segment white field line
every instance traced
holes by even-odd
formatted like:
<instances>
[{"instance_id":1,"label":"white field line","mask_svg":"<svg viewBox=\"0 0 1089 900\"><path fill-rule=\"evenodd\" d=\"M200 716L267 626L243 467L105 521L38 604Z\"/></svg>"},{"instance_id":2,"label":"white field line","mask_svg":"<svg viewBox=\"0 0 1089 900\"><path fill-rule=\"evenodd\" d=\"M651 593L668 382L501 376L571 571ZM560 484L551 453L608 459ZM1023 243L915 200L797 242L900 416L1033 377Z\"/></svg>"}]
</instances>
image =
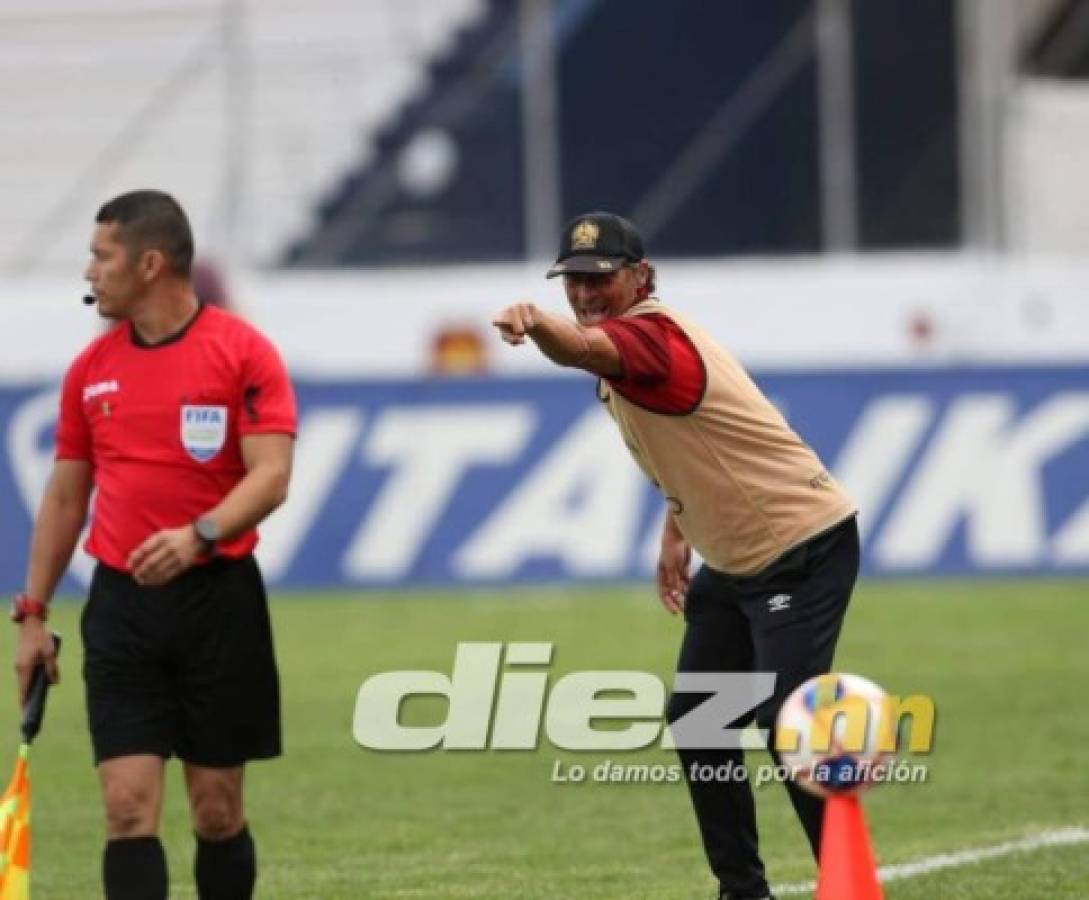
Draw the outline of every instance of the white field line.
<instances>
[{"instance_id":1,"label":"white field line","mask_svg":"<svg viewBox=\"0 0 1089 900\"><path fill-rule=\"evenodd\" d=\"M1029 835L1021 839L991 846L940 854L905 863L879 867L878 874L883 883L915 877L935 871L963 866L1018 853L1030 852L1047 847L1069 845L1089 842L1089 829L1082 827L1067 827ZM808 894L816 889L815 881L772 886L773 893L780 896Z\"/></svg>"}]
</instances>

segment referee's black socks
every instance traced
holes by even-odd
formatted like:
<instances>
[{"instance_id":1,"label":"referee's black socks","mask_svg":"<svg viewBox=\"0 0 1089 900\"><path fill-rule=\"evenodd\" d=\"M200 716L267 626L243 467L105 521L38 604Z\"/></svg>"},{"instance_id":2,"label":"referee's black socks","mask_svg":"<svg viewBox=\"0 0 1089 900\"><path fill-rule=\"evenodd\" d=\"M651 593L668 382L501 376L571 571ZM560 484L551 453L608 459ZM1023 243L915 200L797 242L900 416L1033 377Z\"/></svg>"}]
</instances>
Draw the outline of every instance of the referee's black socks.
<instances>
[{"instance_id":1,"label":"referee's black socks","mask_svg":"<svg viewBox=\"0 0 1089 900\"><path fill-rule=\"evenodd\" d=\"M157 836L110 839L106 844L103 857L103 881L106 900L166 900L168 893L168 878L165 854Z\"/></svg>"},{"instance_id":2,"label":"referee's black socks","mask_svg":"<svg viewBox=\"0 0 1089 900\"><path fill-rule=\"evenodd\" d=\"M197 848L194 871L199 900L248 900L252 897L256 876L256 857L255 846L247 826L243 824L242 831L225 840L213 841L196 836Z\"/></svg>"}]
</instances>

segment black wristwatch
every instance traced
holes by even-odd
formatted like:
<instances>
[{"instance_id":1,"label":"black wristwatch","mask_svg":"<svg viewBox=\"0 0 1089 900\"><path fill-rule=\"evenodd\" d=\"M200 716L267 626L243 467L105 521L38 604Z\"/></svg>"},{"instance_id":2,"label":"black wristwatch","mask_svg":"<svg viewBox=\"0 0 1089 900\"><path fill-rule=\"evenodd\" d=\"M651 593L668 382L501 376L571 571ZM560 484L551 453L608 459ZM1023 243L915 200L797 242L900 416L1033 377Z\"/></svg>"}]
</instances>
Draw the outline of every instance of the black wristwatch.
<instances>
[{"instance_id":1,"label":"black wristwatch","mask_svg":"<svg viewBox=\"0 0 1089 900\"><path fill-rule=\"evenodd\" d=\"M209 516L200 516L194 523L194 529L198 537L203 541L206 546L206 552L210 555L215 552L216 543L221 539L221 531L217 523Z\"/></svg>"}]
</instances>

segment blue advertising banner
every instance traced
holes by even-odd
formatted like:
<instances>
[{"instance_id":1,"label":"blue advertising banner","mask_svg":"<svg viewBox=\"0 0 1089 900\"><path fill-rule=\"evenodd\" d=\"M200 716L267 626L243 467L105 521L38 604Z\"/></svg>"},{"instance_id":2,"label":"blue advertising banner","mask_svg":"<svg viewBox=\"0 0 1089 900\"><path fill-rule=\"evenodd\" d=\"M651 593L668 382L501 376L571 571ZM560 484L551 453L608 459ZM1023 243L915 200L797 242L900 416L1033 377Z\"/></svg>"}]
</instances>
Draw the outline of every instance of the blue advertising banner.
<instances>
[{"instance_id":1,"label":"blue advertising banner","mask_svg":"<svg viewBox=\"0 0 1089 900\"><path fill-rule=\"evenodd\" d=\"M301 411L295 473L289 502L264 525L259 555L271 583L292 586L421 585L575 579L644 579L653 571L664 504L624 451L612 422L596 401L590 378L576 377L297 383ZM1089 367L767 374L756 379L850 491L859 505L866 573L883 575L1089 574ZM0 506L5 538L0 544L0 589L15 590L22 582L33 512L50 470L58 388L39 385L0 388ZM92 562L80 553L66 587L74 589L88 578Z\"/></svg>"}]
</instances>

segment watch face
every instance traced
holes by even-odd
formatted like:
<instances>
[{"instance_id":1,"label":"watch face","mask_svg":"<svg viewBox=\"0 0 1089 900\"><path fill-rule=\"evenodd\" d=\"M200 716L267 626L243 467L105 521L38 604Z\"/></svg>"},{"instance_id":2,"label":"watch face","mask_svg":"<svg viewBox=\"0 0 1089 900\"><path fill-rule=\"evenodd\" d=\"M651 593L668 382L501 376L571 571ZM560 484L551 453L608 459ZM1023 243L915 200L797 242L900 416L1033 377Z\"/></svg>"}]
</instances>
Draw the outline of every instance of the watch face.
<instances>
[{"instance_id":1,"label":"watch face","mask_svg":"<svg viewBox=\"0 0 1089 900\"><path fill-rule=\"evenodd\" d=\"M219 530L214 521L210 519L202 518L196 521L195 525L195 529L198 535L201 539L210 543L216 542L219 537Z\"/></svg>"}]
</instances>

